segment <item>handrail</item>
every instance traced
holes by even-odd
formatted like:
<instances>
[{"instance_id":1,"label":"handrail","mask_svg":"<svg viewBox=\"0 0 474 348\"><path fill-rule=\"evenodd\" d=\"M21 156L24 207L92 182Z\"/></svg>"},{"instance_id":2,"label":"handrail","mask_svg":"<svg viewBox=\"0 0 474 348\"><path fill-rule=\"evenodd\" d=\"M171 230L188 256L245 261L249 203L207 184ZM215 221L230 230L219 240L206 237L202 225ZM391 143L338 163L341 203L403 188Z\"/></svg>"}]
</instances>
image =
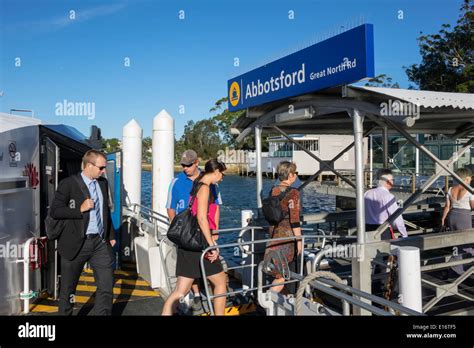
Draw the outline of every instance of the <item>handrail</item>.
<instances>
[{"instance_id":1,"label":"handrail","mask_svg":"<svg viewBox=\"0 0 474 348\"><path fill-rule=\"evenodd\" d=\"M168 216L166 216L146 206L140 204L134 203L128 206L132 213L138 215L136 216L145 215L149 218L150 222L157 221L166 225L170 224ZM139 212L136 208L140 208Z\"/></svg>"},{"instance_id":2,"label":"handrail","mask_svg":"<svg viewBox=\"0 0 474 348\"><path fill-rule=\"evenodd\" d=\"M302 235L300 236L293 236L277 238L271 238L253 241L244 242L238 243L229 243L227 244L210 246L203 250L200 257L200 261L201 271L205 280L206 278L206 273L204 265L204 257L207 252L217 249L230 248L241 245L253 245L261 243L266 243L272 241L295 241L301 239L303 244L302 254L304 250L304 243L305 239L314 238L320 238L320 236L312 235ZM224 294L216 296L212 295L209 295L209 286L206 281L204 283L206 295L211 315L214 315L214 309L212 303L212 299L216 297L221 297L226 296L230 293L227 292ZM241 293L256 290L252 288L233 292L234 293ZM304 258L301 256L301 272L303 267ZM281 285L285 284L288 282L278 283ZM249 226L253 228L258 226ZM255 266L254 264L251 266ZM288 281L293 282L295 281Z\"/></svg>"},{"instance_id":3,"label":"handrail","mask_svg":"<svg viewBox=\"0 0 474 348\"><path fill-rule=\"evenodd\" d=\"M163 254L162 246L167 239L168 241L168 238L166 236L160 240L157 240L156 235L155 233L155 239L157 242L158 249L159 251L160 257L165 275L168 288L168 289L170 292L172 291L171 286L171 278L168 272L168 269L166 265L166 259L164 255Z\"/></svg>"},{"instance_id":4,"label":"handrail","mask_svg":"<svg viewBox=\"0 0 474 348\"><path fill-rule=\"evenodd\" d=\"M344 292L348 292L376 303L380 304L398 311L401 313L408 315L424 316L426 315L405 307L399 304L371 294L352 287L345 284L336 282L336 281L324 278L319 278L309 282L309 284L318 290L341 300L343 304L343 312L348 314L348 310L344 307L344 303L350 303L363 309L370 311L371 313L386 316L392 316L392 314L361 300L347 294ZM264 287L278 286L281 284L272 284L269 286L263 286L262 274L263 262L261 262L258 267L259 276L258 281L258 290L261 294ZM306 277L290 271L290 278L302 282Z\"/></svg>"},{"instance_id":5,"label":"handrail","mask_svg":"<svg viewBox=\"0 0 474 348\"><path fill-rule=\"evenodd\" d=\"M23 263L24 290L20 293L20 297L24 302L24 313L27 314L29 313L30 298L32 298L34 293L30 288L30 282L29 284L30 274L30 247L31 243L35 241L38 237L31 237L24 243L23 250L23 258L17 261ZM34 252L35 258L35 262L37 259L38 252L36 248Z\"/></svg>"},{"instance_id":6,"label":"handrail","mask_svg":"<svg viewBox=\"0 0 474 348\"><path fill-rule=\"evenodd\" d=\"M315 280L336 288L340 290L350 292L354 295L358 296L379 304L393 309L407 315L422 316L426 316L426 314L418 312L412 309L405 307L398 303L390 301L385 299L352 287L347 285L338 283L329 279L322 278ZM294 274L295 278L300 275ZM314 281L310 283L312 285Z\"/></svg>"},{"instance_id":7,"label":"handrail","mask_svg":"<svg viewBox=\"0 0 474 348\"><path fill-rule=\"evenodd\" d=\"M241 229L237 239L237 243L239 243L243 242L243 236L249 231L257 229L261 230L270 227L268 226L250 226L250 225ZM315 231L320 232L323 236L322 248L323 246L324 248L326 241L326 236L325 232L321 229L311 228L306 228L302 227L300 231L309 231L313 232ZM242 247L242 245L239 245L239 248L243 254L244 253L250 256L253 252L254 251L247 250ZM318 244L319 242L319 237L318 239Z\"/></svg>"},{"instance_id":8,"label":"handrail","mask_svg":"<svg viewBox=\"0 0 474 348\"><path fill-rule=\"evenodd\" d=\"M320 250L315 256L314 260L313 260L311 272L315 272L319 270L319 265L324 256L329 252L330 252L334 249L333 248L332 246L329 246L325 248Z\"/></svg>"},{"instance_id":9,"label":"handrail","mask_svg":"<svg viewBox=\"0 0 474 348\"><path fill-rule=\"evenodd\" d=\"M166 240L169 240L167 236L164 236L160 239L159 240L157 234L155 234L155 240L157 244L160 255L161 262L162 262L166 278L166 280L169 290L171 291L171 277L168 272L168 268L166 266L166 258L163 253L162 246ZM240 227L238 228L229 228L216 230L212 231L212 235L215 235L221 233L228 233L232 232L239 231L243 228ZM242 268L251 267L254 265L242 265L238 266L229 268L227 269L237 269Z\"/></svg>"}]
</instances>

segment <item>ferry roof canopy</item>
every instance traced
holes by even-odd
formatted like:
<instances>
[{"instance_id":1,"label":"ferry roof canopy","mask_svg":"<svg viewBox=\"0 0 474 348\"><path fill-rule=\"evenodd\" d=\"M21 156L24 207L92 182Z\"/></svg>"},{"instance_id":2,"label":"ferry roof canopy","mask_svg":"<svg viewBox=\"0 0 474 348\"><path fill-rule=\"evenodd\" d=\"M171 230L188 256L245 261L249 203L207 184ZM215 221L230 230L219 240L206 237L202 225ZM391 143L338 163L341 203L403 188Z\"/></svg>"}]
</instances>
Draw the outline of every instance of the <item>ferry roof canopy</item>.
<instances>
[{"instance_id":1,"label":"ferry roof canopy","mask_svg":"<svg viewBox=\"0 0 474 348\"><path fill-rule=\"evenodd\" d=\"M86 136L73 127L62 124L44 124L40 119L12 114L0 113L0 133L15 129L31 126L38 126L45 132L51 136L59 137L69 141L72 140L85 146L89 147Z\"/></svg>"},{"instance_id":2,"label":"ferry roof canopy","mask_svg":"<svg viewBox=\"0 0 474 348\"><path fill-rule=\"evenodd\" d=\"M365 114L364 123L364 129L387 126L390 132L392 132L385 119L396 122L411 134L444 134L454 138L465 137L469 135L474 136L474 94L466 93L454 93L388 88L348 86L338 86L312 93L306 94L256 106L246 109L246 113L234 122L231 126L231 133L237 136L237 142L251 134L255 126L261 126L264 133L269 134L277 133L271 126L277 126L286 133L295 134L353 134L352 120L348 113L355 109Z\"/></svg>"}]
</instances>

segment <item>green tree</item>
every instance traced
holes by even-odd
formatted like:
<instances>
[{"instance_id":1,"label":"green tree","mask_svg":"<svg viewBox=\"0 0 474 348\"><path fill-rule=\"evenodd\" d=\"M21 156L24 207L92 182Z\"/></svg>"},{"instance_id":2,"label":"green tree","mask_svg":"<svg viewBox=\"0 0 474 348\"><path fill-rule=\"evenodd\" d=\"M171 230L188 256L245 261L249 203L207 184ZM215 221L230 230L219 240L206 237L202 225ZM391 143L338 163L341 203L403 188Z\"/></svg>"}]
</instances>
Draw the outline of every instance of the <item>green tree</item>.
<instances>
[{"instance_id":1,"label":"green tree","mask_svg":"<svg viewBox=\"0 0 474 348\"><path fill-rule=\"evenodd\" d=\"M464 0L461 9L461 14L453 30L449 24L443 24L441 29L437 34L421 35L418 39L422 60L420 64L414 64L409 67L404 67L410 81L414 82L420 89L427 90L453 92L463 92L474 93L474 34L474 25L473 4L472 0Z\"/></svg>"},{"instance_id":2,"label":"green tree","mask_svg":"<svg viewBox=\"0 0 474 348\"><path fill-rule=\"evenodd\" d=\"M147 163L151 163L152 159L152 151L151 153L152 145L152 138L150 137L146 137L142 139L142 161Z\"/></svg>"},{"instance_id":3,"label":"green tree","mask_svg":"<svg viewBox=\"0 0 474 348\"><path fill-rule=\"evenodd\" d=\"M175 159L179 160L179 157L184 149L193 149L201 158L206 159L212 158L217 156L217 152L222 148L222 143L220 138L218 125L213 118L200 120L195 122L191 120L185 125L183 134L180 140L177 142L175 150Z\"/></svg>"},{"instance_id":4,"label":"green tree","mask_svg":"<svg viewBox=\"0 0 474 348\"><path fill-rule=\"evenodd\" d=\"M102 145L103 144L102 150L107 153L113 152L119 150L120 150L121 146L119 139L115 138L112 138L108 139L103 139Z\"/></svg>"},{"instance_id":5,"label":"green tree","mask_svg":"<svg viewBox=\"0 0 474 348\"><path fill-rule=\"evenodd\" d=\"M397 82L393 83L392 78L388 76L385 74L380 74L376 76L368 80L368 81L365 85L365 86L374 87L380 87L395 88L399 88L399 84Z\"/></svg>"},{"instance_id":6,"label":"green tree","mask_svg":"<svg viewBox=\"0 0 474 348\"><path fill-rule=\"evenodd\" d=\"M249 136L243 141L240 143L235 142L235 136L230 133L230 129L232 124L239 118L245 114L245 110L242 110L234 112L230 112L226 106L228 100L227 96L219 99L210 110L211 113L218 113L212 117L216 122L218 126L220 136L222 140L223 145L231 148L238 149L251 150L255 149L254 135Z\"/></svg>"}]
</instances>

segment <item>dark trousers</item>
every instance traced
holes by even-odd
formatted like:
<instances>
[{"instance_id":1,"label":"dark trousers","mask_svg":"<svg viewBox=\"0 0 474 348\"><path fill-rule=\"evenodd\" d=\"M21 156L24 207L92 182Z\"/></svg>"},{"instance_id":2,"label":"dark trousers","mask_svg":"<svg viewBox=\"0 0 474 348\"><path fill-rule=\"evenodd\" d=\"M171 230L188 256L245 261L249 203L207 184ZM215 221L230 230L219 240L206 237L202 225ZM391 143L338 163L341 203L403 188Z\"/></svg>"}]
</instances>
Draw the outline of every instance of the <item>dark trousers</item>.
<instances>
[{"instance_id":1,"label":"dark trousers","mask_svg":"<svg viewBox=\"0 0 474 348\"><path fill-rule=\"evenodd\" d=\"M113 265L113 258L112 247L99 236L91 239L87 238L77 256L72 260L67 260L61 257L61 278L59 300L59 315L72 315L75 298L75 291L85 263L89 262L93 272L97 288L95 298L94 315L111 315L113 299L113 285L114 281L112 263Z\"/></svg>"}]
</instances>

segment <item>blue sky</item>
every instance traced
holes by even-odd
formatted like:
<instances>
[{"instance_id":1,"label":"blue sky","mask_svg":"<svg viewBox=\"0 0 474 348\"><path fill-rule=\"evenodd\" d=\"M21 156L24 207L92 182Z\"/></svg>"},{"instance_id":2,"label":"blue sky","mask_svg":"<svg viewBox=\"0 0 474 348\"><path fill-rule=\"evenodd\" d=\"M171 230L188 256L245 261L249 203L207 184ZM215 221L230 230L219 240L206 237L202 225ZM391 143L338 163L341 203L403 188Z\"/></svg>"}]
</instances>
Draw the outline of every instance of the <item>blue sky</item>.
<instances>
[{"instance_id":1,"label":"blue sky","mask_svg":"<svg viewBox=\"0 0 474 348\"><path fill-rule=\"evenodd\" d=\"M209 110L218 99L227 95L227 80L258 66L309 45L316 38L360 21L361 16L374 25L375 47L375 72L388 74L405 89L409 84L402 66L420 62L417 40L420 31L433 34L438 31L443 23L455 24L462 0L266 0L262 1L186 0L165 1L125 0L94 1L82 0L0 0L0 95L0 112L8 112L12 108L33 109L36 117L48 122L72 125L88 136L91 124L99 125L105 138L122 137L122 127L134 117L144 129L144 136L150 136L153 117L162 109L166 109L175 119L175 134L180 137L187 121L210 117ZM95 117L56 115L56 104L64 101L95 103ZM234 57L239 57L240 67L234 67ZM289 19L289 11L294 11L294 19ZM403 19L398 18L399 10L403 11ZM128 57L131 66L124 66Z\"/></svg>"}]
</instances>

